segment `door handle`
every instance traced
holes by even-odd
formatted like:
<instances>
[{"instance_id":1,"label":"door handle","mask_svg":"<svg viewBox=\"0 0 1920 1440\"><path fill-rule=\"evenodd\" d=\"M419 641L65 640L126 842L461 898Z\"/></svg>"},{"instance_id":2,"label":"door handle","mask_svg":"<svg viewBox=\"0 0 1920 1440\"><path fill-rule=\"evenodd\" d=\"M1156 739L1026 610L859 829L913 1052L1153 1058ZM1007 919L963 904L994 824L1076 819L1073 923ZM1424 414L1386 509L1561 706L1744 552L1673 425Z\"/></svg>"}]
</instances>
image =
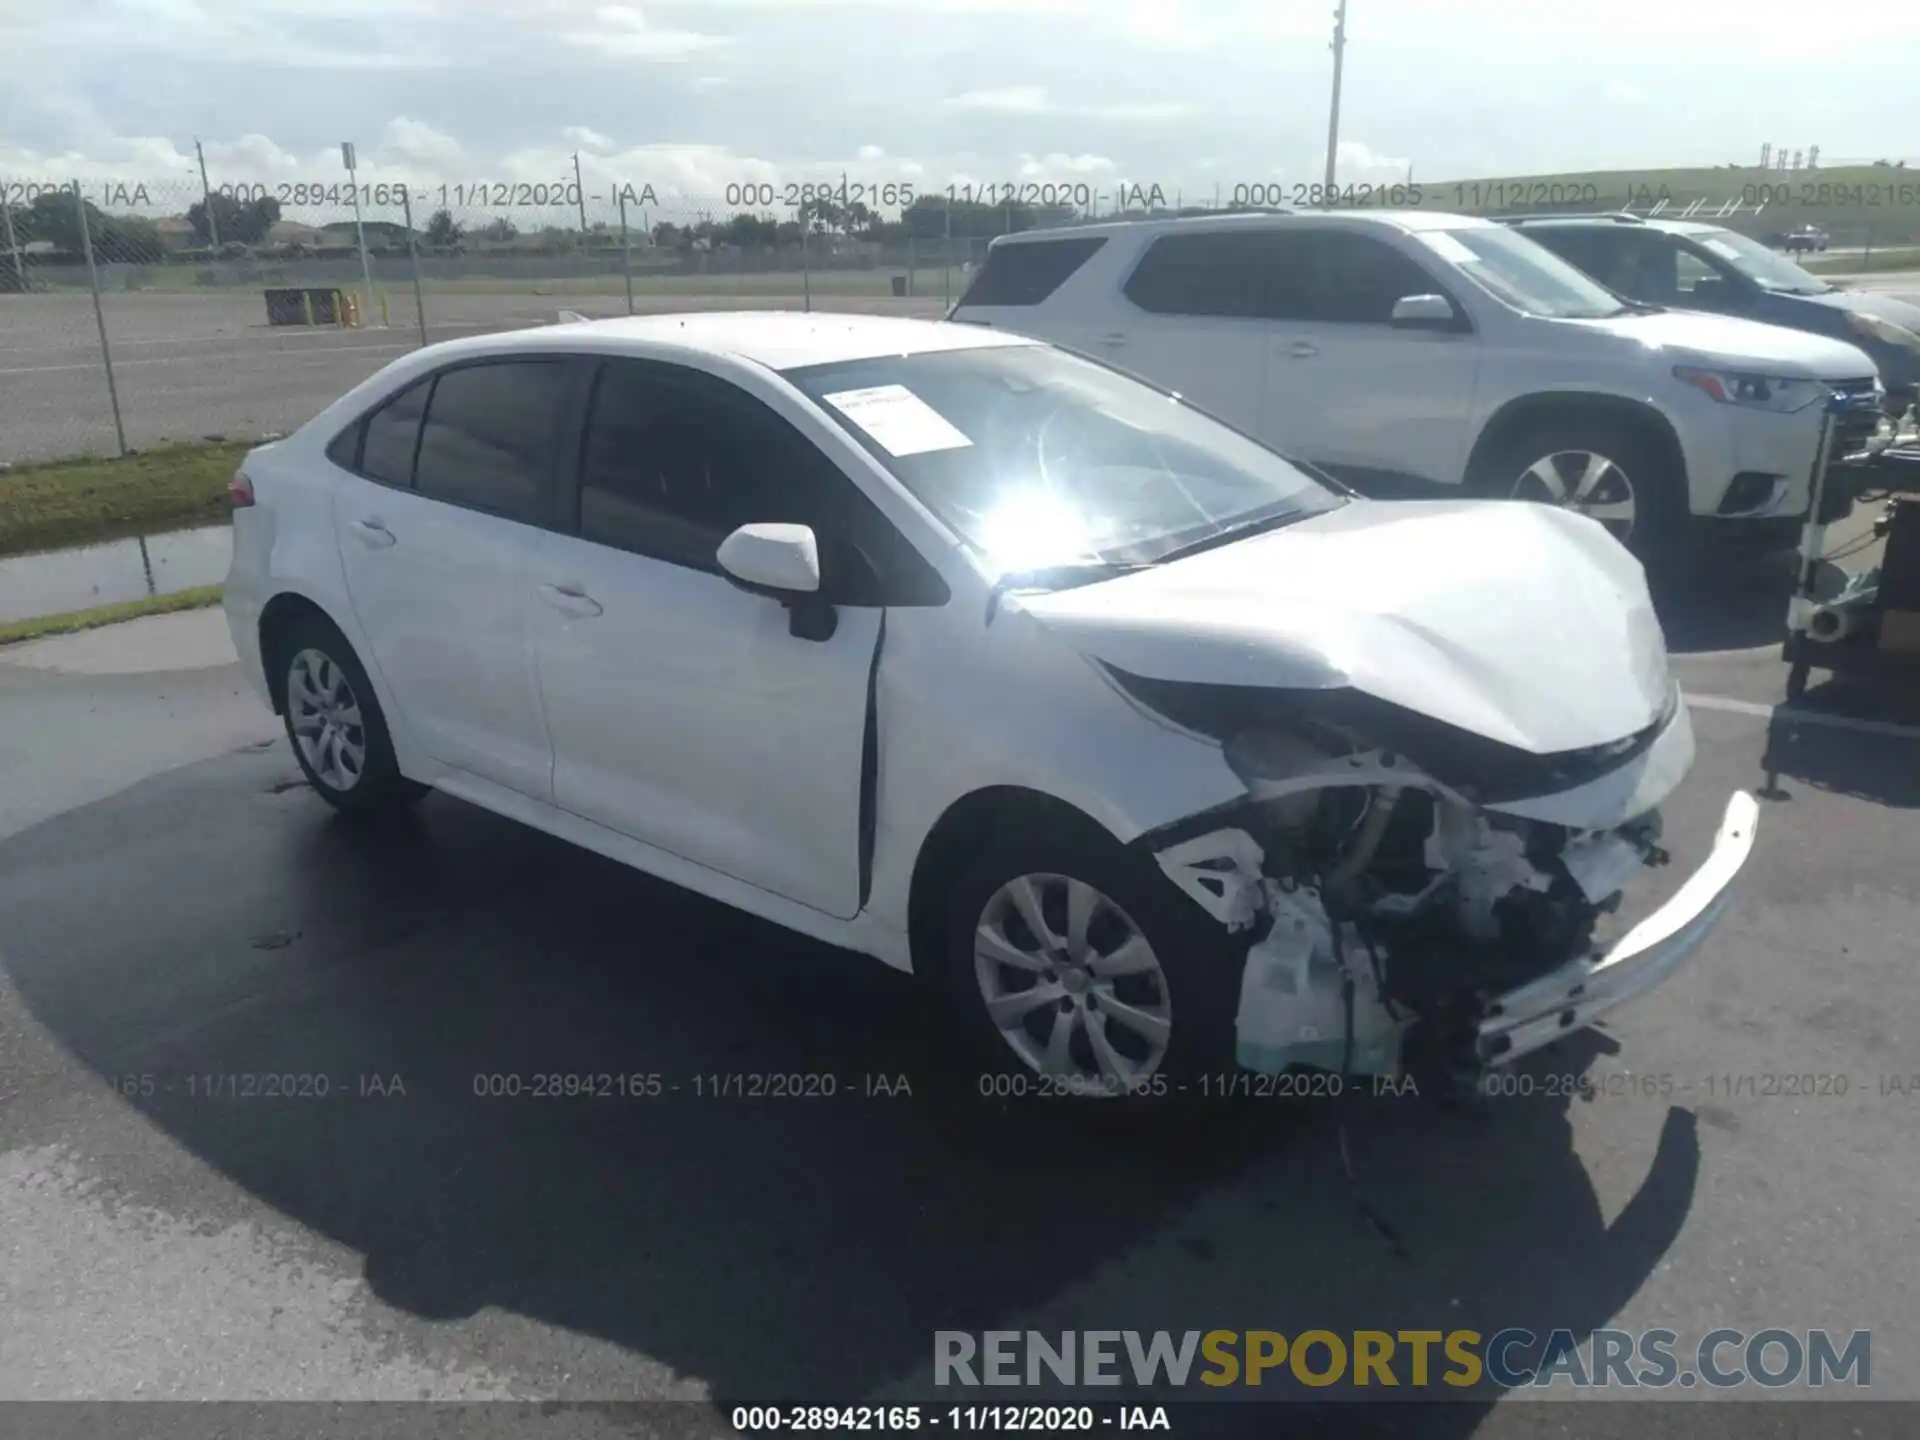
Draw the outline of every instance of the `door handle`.
<instances>
[{"instance_id":1,"label":"door handle","mask_svg":"<svg viewBox=\"0 0 1920 1440\"><path fill-rule=\"evenodd\" d=\"M1127 342L1128 338L1125 332L1108 332L1098 337L1097 343L1103 346L1114 348L1124 346Z\"/></svg>"},{"instance_id":2,"label":"door handle","mask_svg":"<svg viewBox=\"0 0 1920 1440\"><path fill-rule=\"evenodd\" d=\"M382 549L392 547L396 542L396 537L377 519L364 519L350 522L348 528L368 549Z\"/></svg>"},{"instance_id":3,"label":"door handle","mask_svg":"<svg viewBox=\"0 0 1920 1440\"><path fill-rule=\"evenodd\" d=\"M574 585L541 584L538 588L545 599L556 608L568 614L583 617L599 616L604 613L604 608L581 588Z\"/></svg>"},{"instance_id":4,"label":"door handle","mask_svg":"<svg viewBox=\"0 0 1920 1440\"><path fill-rule=\"evenodd\" d=\"M1286 348L1287 355L1292 358L1311 358L1317 356L1320 352L1317 346L1313 342L1305 340L1296 340L1289 343Z\"/></svg>"}]
</instances>

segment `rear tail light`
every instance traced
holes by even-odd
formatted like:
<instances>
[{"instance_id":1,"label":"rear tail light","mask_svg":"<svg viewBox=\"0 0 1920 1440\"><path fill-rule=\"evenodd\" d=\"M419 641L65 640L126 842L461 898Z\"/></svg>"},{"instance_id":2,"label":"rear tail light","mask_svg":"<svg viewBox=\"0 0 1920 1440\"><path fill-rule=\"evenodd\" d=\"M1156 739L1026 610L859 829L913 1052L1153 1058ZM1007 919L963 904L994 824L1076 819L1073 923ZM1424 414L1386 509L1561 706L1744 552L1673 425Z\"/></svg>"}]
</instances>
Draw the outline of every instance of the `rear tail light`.
<instances>
[{"instance_id":1,"label":"rear tail light","mask_svg":"<svg viewBox=\"0 0 1920 1440\"><path fill-rule=\"evenodd\" d=\"M232 507L236 509L254 506L256 502L252 481L243 470L236 471L229 483L228 492Z\"/></svg>"}]
</instances>

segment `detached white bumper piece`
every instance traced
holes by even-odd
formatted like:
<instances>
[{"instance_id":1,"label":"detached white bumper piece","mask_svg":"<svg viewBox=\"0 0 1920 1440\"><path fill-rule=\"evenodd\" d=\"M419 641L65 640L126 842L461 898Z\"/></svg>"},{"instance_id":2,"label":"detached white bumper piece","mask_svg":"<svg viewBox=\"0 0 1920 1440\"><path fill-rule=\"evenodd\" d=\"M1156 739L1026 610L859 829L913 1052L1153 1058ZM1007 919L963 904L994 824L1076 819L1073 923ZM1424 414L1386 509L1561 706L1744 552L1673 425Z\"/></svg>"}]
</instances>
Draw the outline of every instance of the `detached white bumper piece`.
<instances>
[{"instance_id":1,"label":"detached white bumper piece","mask_svg":"<svg viewBox=\"0 0 1920 1440\"><path fill-rule=\"evenodd\" d=\"M1598 958L1588 955L1496 998L1479 1024L1476 1049L1483 1065L1505 1065L1598 1020L1612 1010L1662 984L1695 951L1718 922L1736 890L1735 883L1751 853L1757 829L1758 805L1754 797L1742 790L1731 797L1710 855L1673 897Z\"/></svg>"}]
</instances>

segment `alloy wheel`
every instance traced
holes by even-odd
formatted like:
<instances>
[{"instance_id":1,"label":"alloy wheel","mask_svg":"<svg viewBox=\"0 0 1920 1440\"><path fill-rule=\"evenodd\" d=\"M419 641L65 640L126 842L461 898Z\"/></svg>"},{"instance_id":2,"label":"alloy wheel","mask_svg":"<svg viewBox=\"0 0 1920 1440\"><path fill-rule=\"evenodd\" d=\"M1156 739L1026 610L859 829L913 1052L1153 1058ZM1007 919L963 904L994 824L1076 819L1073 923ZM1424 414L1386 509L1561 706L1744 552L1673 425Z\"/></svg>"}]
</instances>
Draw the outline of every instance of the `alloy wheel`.
<instances>
[{"instance_id":1,"label":"alloy wheel","mask_svg":"<svg viewBox=\"0 0 1920 1440\"><path fill-rule=\"evenodd\" d=\"M1065 875L1038 873L1018 876L1000 887L988 900L977 924L974 950L976 978L990 1019L1008 1045L1030 1069L1090 1094L1118 1094L1152 1076L1165 1058L1172 1033L1172 1011L1167 978L1149 941L1122 907L1096 887Z\"/></svg>"},{"instance_id":2,"label":"alloy wheel","mask_svg":"<svg viewBox=\"0 0 1920 1440\"><path fill-rule=\"evenodd\" d=\"M296 653L289 668L286 697L291 731L307 763L326 785L341 792L351 790L363 776L367 757L367 740L358 700L343 668L321 650L309 648Z\"/></svg>"},{"instance_id":3,"label":"alloy wheel","mask_svg":"<svg viewBox=\"0 0 1920 1440\"><path fill-rule=\"evenodd\" d=\"M1512 498L1565 508L1597 520L1623 542L1632 534L1637 516L1637 496L1630 477L1618 463L1600 453L1582 450L1565 450L1546 455L1527 468L1513 487Z\"/></svg>"}]
</instances>

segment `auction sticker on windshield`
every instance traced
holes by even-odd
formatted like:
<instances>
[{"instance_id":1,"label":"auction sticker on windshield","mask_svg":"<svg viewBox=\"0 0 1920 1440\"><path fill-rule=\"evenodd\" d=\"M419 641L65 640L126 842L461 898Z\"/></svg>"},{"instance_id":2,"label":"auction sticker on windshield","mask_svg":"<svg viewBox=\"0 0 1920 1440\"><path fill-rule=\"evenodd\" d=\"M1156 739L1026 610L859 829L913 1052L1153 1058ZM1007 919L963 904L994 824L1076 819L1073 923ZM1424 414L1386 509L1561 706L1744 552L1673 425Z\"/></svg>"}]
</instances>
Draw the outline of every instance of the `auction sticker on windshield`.
<instances>
[{"instance_id":1,"label":"auction sticker on windshield","mask_svg":"<svg viewBox=\"0 0 1920 1440\"><path fill-rule=\"evenodd\" d=\"M908 388L898 383L827 394L823 399L857 425L890 454L899 457L971 446L971 440Z\"/></svg>"}]
</instances>

